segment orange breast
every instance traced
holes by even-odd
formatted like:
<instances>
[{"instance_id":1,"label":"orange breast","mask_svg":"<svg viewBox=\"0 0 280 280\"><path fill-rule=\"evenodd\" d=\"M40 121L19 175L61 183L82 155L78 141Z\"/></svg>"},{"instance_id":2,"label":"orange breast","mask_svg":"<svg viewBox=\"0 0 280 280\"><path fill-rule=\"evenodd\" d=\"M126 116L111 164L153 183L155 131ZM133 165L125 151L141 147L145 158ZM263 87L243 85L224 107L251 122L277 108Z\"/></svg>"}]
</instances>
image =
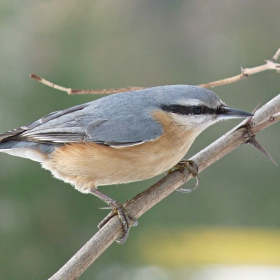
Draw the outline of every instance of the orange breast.
<instances>
[{"instance_id":1,"label":"orange breast","mask_svg":"<svg viewBox=\"0 0 280 280\"><path fill-rule=\"evenodd\" d=\"M189 131L185 131L181 128L173 124L171 116L161 111L157 111L153 117L160 122L164 129L164 134L155 140L138 145L118 148L105 146L90 142L72 143L56 149L50 156L49 160L43 163L43 167L52 171L54 176L65 181L73 184L79 190L87 193L89 188L94 186L124 183L147 179L153 177L166 171L175 165L179 160L183 158L197 135Z\"/></svg>"}]
</instances>

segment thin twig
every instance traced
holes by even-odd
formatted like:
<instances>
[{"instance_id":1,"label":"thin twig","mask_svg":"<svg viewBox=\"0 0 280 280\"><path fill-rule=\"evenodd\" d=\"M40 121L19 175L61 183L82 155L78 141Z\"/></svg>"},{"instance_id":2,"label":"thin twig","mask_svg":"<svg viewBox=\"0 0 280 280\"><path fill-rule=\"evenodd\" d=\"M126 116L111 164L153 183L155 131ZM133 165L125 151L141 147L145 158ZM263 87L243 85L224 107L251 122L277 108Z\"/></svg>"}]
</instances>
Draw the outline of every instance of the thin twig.
<instances>
[{"instance_id":1,"label":"thin twig","mask_svg":"<svg viewBox=\"0 0 280 280\"><path fill-rule=\"evenodd\" d=\"M71 90L70 88L66 88L55 84L51 82L46 80L46 79L40 77L35 74L30 74L30 77L38 81L39 82L48 86L56 89L62 91L67 92L69 95Z\"/></svg>"},{"instance_id":2,"label":"thin twig","mask_svg":"<svg viewBox=\"0 0 280 280\"><path fill-rule=\"evenodd\" d=\"M267 60L265 64L256 67L241 69L241 74L234 76L230 78L223 79L205 84L201 84L199 85L200 87L209 88L232 83L239 81L252 75L255 74L268 70L276 70L278 74L280 71L280 64L274 62L274 57L276 57L274 54L273 60ZM276 54L280 51L280 49L279 49Z\"/></svg>"},{"instance_id":3,"label":"thin twig","mask_svg":"<svg viewBox=\"0 0 280 280\"><path fill-rule=\"evenodd\" d=\"M78 94L110 94L122 92L133 91L138 90L146 88L144 87L137 87L129 86L124 88L114 89L103 89L99 90L93 89L94 90L73 89L60 86L53 83L35 74L30 74L30 77L34 79L43 84L61 91L67 92L69 95Z\"/></svg>"},{"instance_id":4,"label":"thin twig","mask_svg":"<svg viewBox=\"0 0 280 280\"><path fill-rule=\"evenodd\" d=\"M272 59L274 62L277 61L277 60L280 55L280 47L275 54Z\"/></svg>"},{"instance_id":5,"label":"thin twig","mask_svg":"<svg viewBox=\"0 0 280 280\"><path fill-rule=\"evenodd\" d=\"M250 68L241 69L241 74L231 77L208 83L197 85L205 88L210 88L222 85L233 83L241 80L255 74L268 70L276 70L280 74L280 64L276 63L277 60L280 55L280 47L271 60L266 60L266 63L262 65ZM102 90L95 89L91 90L75 89L68 88L57 85L43 78L42 78L35 74L30 74L30 77L38 81L43 84L61 91L67 92L69 95L78 94L111 94L115 93L131 91L144 89L147 87L140 87L130 86L122 88L116 89L100 89Z\"/></svg>"},{"instance_id":6,"label":"thin twig","mask_svg":"<svg viewBox=\"0 0 280 280\"><path fill-rule=\"evenodd\" d=\"M118 217L113 217L110 221L93 236L60 270L50 278L50 280L67 279L77 279L95 259L96 259L108 248L121 233L122 227ZM191 174L184 174L177 170L170 173L154 185L127 202L124 206L134 217L138 218L152 207L174 191L191 178ZM190 159L198 166L200 172L248 140L246 134L247 129L245 120L223 136L201 151ZM271 125L280 120L280 94L274 98L258 110L256 112L252 120L249 137Z\"/></svg>"}]
</instances>

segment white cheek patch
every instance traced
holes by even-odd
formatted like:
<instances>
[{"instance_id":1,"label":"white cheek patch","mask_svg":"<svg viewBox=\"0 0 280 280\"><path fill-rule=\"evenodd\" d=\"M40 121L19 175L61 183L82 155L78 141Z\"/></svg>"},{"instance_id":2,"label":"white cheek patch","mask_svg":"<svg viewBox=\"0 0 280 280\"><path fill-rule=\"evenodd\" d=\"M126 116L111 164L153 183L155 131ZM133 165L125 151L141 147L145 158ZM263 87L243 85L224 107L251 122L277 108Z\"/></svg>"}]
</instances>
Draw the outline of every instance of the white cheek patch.
<instances>
[{"instance_id":1,"label":"white cheek patch","mask_svg":"<svg viewBox=\"0 0 280 280\"><path fill-rule=\"evenodd\" d=\"M210 126L218 121L218 119L213 115L180 115L173 113L171 113L171 115L176 125L181 126L186 128L184 129L201 129L203 130Z\"/></svg>"},{"instance_id":2,"label":"white cheek patch","mask_svg":"<svg viewBox=\"0 0 280 280\"><path fill-rule=\"evenodd\" d=\"M15 148L11 149L4 149L0 150L0 152L6 153L10 155L26 158L33 160L33 161L42 162L46 159L46 156L37 150L24 148Z\"/></svg>"}]
</instances>

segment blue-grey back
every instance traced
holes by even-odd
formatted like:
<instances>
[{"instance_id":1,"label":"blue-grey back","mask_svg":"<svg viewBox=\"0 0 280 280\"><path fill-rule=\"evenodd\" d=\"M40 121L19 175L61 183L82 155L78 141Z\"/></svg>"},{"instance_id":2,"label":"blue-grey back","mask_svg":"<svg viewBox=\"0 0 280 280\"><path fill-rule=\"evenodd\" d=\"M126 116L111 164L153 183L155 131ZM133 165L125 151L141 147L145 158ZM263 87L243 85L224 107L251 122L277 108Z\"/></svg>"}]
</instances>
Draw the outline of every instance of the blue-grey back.
<instances>
[{"instance_id":1,"label":"blue-grey back","mask_svg":"<svg viewBox=\"0 0 280 280\"><path fill-rule=\"evenodd\" d=\"M183 85L174 85L172 86L162 86L141 90L110 95L97 100L70 108L65 110L54 112L26 126L20 128L21 132L16 136L31 141L62 143L76 142L83 141L91 141L102 144L111 145L128 145L140 143L155 139L163 134L163 128L151 115L152 111L160 109L161 106L167 104L176 104L183 99L186 100L196 98L213 107L221 101L215 94L208 90L198 87Z\"/></svg>"}]
</instances>

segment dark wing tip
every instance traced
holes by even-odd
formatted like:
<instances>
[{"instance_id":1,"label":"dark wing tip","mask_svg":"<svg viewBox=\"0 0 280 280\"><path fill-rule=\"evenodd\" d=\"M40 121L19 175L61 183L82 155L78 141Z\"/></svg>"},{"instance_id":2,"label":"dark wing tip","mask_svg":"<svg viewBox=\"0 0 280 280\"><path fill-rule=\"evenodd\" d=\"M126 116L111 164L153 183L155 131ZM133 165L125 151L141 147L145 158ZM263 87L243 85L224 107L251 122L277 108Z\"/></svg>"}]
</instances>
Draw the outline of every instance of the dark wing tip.
<instances>
[{"instance_id":1,"label":"dark wing tip","mask_svg":"<svg viewBox=\"0 0 280 280\"><path fill-rule=\"evenodd\" d=\"M10 131L0 134L0 142L8 141L12 139L9 139L17 136L26 130L22 127L19 128L15 129L14 129Z\"/></svg>"}]
</instances>

